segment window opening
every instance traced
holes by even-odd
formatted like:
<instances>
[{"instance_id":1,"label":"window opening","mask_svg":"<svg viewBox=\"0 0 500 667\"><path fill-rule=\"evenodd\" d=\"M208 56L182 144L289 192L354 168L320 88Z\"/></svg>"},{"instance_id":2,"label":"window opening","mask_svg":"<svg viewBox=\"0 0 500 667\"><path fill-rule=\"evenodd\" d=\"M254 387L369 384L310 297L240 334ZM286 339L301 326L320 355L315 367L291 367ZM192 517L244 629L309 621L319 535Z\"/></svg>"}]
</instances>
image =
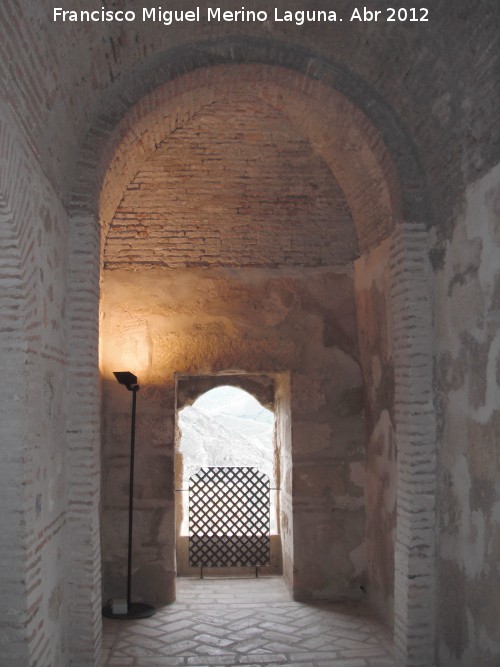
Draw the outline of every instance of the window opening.
<instances>
[{"instance_id":1,"label":"window opening","mask_svg":"<svg viewBox=\"0 0 500 667\"><path fill-rule=\"evenodd\" d=\"M180 442L179 449L182 456L182 482L180 491L182 498L182 519L180 529L180 536L187 536L189 532L189 479L203 468L216 466L239 467L254 467L269 477L271 488L270 523L271 534L278 535L278 479L275 449L275 418L274 413L261 405L257 399L247 392L239 388L230 386L222 386L210 390L199 397L192 406L188 406L179 411Z\"/></svg>"}]
</instances>

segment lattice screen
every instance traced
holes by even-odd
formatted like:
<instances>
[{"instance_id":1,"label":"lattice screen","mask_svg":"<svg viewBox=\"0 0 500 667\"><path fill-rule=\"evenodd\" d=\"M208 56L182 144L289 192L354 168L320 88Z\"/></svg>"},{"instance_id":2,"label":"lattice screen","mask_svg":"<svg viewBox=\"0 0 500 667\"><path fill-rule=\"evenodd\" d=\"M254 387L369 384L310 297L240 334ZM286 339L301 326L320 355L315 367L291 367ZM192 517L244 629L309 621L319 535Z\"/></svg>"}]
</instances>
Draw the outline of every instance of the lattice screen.
<instances>
[{"instance_id":1,"label":"lattice screen","mask_svg":"<svg viewBox=\"0 0 500 667\"><path fill-rule=\"evenodd\" d=\"M189 491L189 566L202 567L249 566L268 565L270 560L270 485L268 476L251 467L210 467L202 469L190 478Z\"/></svg>"}]
</instances>

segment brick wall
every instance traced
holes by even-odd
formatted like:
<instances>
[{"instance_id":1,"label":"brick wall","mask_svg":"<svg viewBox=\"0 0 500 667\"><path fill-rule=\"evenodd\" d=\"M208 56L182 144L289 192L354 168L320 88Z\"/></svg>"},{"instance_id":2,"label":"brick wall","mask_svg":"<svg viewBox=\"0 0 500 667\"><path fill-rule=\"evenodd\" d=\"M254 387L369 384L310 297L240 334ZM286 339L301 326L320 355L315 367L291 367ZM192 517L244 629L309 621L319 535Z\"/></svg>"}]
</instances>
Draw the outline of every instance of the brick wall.
<instances>
[{"instance_id":1,"label":"brick wall","mask_svg":"<svg viewBox=\"0 0 500 667\"><path fill-rule=\"evenodd\" d=\"M264 62L295 70L341 90L374 120L382 115L372 102L375 97L389 112L383 138L396 158L398 151L398 117L405 136L414 146L428 175L436 219L450 228L454 222L453 205L465 185L495 164L498 156L498 118L495 101L498 33L498 5L494 2L475 3L459 2L451 12L448 5L433 6L429 23L385 26L343 22L342 27L311 24L299 29L292 24L253 24L213 25L186 23L169 30L160 24L107 25L67 23L63 25L51 22L52 3L48 0L28 4L18 0L6 0L2 6L2 35L0 50L0 79L9 104L18 111L23 128L60 191L70 189L82 142L98 114L113 126L128 108L160 83L197 68L224 62ZM339 0L335 8L346 15L352 6L350 0ZM102 7L97 0L78 4L74 7L89 9ZM171 8L182 8L182 0L174 0ZM465 159L462 173L461 153Z\"/></svg>"},{"instance_id":2,"label":"brick wall","mask_svg":"<svg viewBox=\"0 0 500 667\"><path fill-rule=\"evenodd\" d=\"M112 133L108 125L98 126L88 140L89 157L85 159L90 165L97 147L101 147L103 134L109 134L107 149L97 167L104 181L100 199L100 213L104 239L125 191L135 179L138 172L167 140L178 146L177 137L186 137L190 127L195 127L199 117L227 116L228 109L221 112L221 101L232 99L239 117L251 94L253 109L258 108L260 119L266 116L280 126L279 136L289 144L301 140L303 149L310 145L299 160L297 150L289 156L271 151L275 141L261 142L260 151L277 166L283 166L297 178L306 165L302 161L314 151L313 174L325 183L325 169L319 164L326 163L338 184L330 181L330 199L338 199L331 212L331 219L339 223L338 232L328 242L330 247L335 242L336 254L322 251L319 260L323 263L352 257L352 231L348 230L342 203L338 196L338 185L345 195L356 232L358 244L362 250L379 244L402 214L402 196L393 162L377 130L366 116L342 95L311 79L305 85L302 77L293 72L261 65L242 65L211 68L194 72L161 86L131 109ZM93 176L86 163L78 187L77 200L84 202L94 187ZM294 212L297 221L308 211L296 201L278 200L280 211ZM243 222L251 211L261 217L269 201L260 203L260 210L248 207L248 197L236 211ZM321 220L326 213L312 208L309 200L308 224ZM238 166L257 154L247 141ZM231 136L234 143L238 138L237 127L224 126L225 141ZM178 210L183 198L181 181L170 184L170 188L178 188ZM262 183L268 193L280 185L280 180ZM211 191L211 204L205 212L205 218L216 202L216 193ZM185 207L178 212L189 221L189 208ZM199 174L202 156L198 154L195 174ZM164 169L179 151L171 156L165 147L167 156ZM259 178L273 172L259 169ZM407 169L412 172L412 160L407 157ZM241 192L241 188L233 188L232 198ZM247 125L250 137L251 120L241 122ZM304 191L303 179L295 183ZM138 198L140 191L139 182L134 187ZM234 212L235 199L227 203ZM146 236L147 230L142 227L136 230ZM316 226L315 231L324 237L325 233ZM412 197L416 186L412 183L410 192ZM200 151L202 147L198 137L196 141ZM338 128L336 132L329 132L330 127ZM209 169L207 161L201 169ZM313 243L310 235L306 245Z\"/></svg>"},{"instance_id":3,"label":"brick wall","mask_svg":"<svg viewBox=\"0 0 500 667\"><path fill-rule=\"evenodd\" d=\"M325 162L315 153L311 145L281 112L244 92L232 93L228 90L225 98L201 109L196 115L165 138L156 151L143 161L124 193L107 234L104 255L105 268L125 268L131 265L140 268L202 266L333 266L350 262L357 253L357 243L344 195Z\"/></svg>"},{"instance_id":4,"label":"brick wall","mask_svg":"<svg viewBox=\"0 0 500 667\"><path fill-rule=\"evenodd\" d=\"M3 640L2 655L12 665L43 664L63 665L66 648L64 582L66 570L64 543L66 521L64 423L63 402L66 364L64 310L67 261L65 246L67 217L9 111L2 106L0 117L0 191L2 230L1 280L2 284L2 352L4 377L2 402L5 456L1 469L3 502L1 555Z\"/></svg>"},{"instance_id":5,"label":"brick wall","mask_svg":"<svg viewBox=\"0 0 500 667\"><path fill-rule=\"evenodd\" d=\"M5 657L14 665L28 664L29 654L27 620L28 613L27 588L24 582L27 553L22 510L25 506L23 482L24 472L22 457L26 449L26 427L24 421L24 402L26 395L26 376L24 370L27 346L23 325L24 289L17 230L14 226L11 213L3 197L0 204L0 249L1 255L0 286L2 318L0 328L0 352L4 361L3 372L10 380L2 383L0 416L3 427L3 438L0 500L3 510L0 516L0 530L5 539L0 548L0 584L3 592L1 609L2 613L0 647ZM1 141L6 141L4 129Z\"/></svg>"},{"instance_id":6,"label":"brick wall","mask_svg":"<svg viewBox=\"0 0 500 667\"><path fill-rule=\"evenodd\" d=\"M436 475L437 461L435 416L433 402L433 356L431 275L428 265L428 234L421 224L407 223L396 230L391 240L390 265L395 381L395 411L398 485L395 560L394 622L396 654L400 664L410 667L429 667L435 664L436 604L435 548L436 534Z\"/></svg>"}]
</instances>

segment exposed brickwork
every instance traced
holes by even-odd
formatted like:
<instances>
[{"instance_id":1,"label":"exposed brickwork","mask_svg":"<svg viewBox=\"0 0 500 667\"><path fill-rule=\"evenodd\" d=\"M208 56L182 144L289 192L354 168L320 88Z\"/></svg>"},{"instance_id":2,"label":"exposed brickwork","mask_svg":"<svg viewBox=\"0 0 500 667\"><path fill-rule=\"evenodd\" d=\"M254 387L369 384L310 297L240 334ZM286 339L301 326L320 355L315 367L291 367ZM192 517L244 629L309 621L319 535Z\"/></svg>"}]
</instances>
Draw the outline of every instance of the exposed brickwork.
<instances>
[{"instance_id":1,"label":"exposed brickwork","mask_svg":"<svg viewBox=\"0 0 500 667\"><path fill-rule=\"evenodd\" d=\"M280 112L245 94L238 94L207 106L182 127L177 129L142 165L125 192L107 236L104 256L105 268L134 268L202 266L303 266L342 265L352 260L357 253L357 245L349 213L342 192L325 163L314 152L311 146Z\"/></svg>"},{"instance_id":2,"label":"exposed brickwork","mask_svg":"<svg viewBox=\"0 0 500 667\"><path fill-rule=\"evenodd\" d=\"M124 191L146 160L167 137L185 134L184 126L196 117L221 100L252 96L285 116L285 126L293 126L300 137L309 140L318 156L328 165L344 194L350 208L361 250L375 245L387 236L395 221L401 218L401 194L393 164L379 134L367 118L343 96L311 79L305 85L303 77L289 71L257 65L223 66L197 71L164 85L146 97L128 113L112 134L99 166L104 183L100 199L100 214L104 240ZM96 187L86 167L81 173L81 182L75 203L79 208L92 200L83 193ZM89 140L89 167L102 141L102 135L111 133L105 124Z\"/></svg>"},{"instance_id":3,"label":"exposed brickwork","mask_svg":"<svg viewBox=\"0 0 500 667\"><path fill-rule=\"evenodd\" d=\"M70 510L68 521L70 540L70 569L68 573L68 592L70 603L70 615L69 619L71 663L79 667L96 665L99 659L101 635L100 564L100 528L98 511L100 494L100 428L98 354L95 342L98 338L99 268L99 230L95 223L89 231L87 217L73 216L70 240L70 258L72 270L68 288L71 296L68 315L68 343L72 351L68 373L68 386L73 388L66 402L67 417L68 502Z\"/></svg>"},{"instance_id":4,"label":"exposed brickwork","mask_svg":"<svg viewBox=\"0 0 500 667\"><path fill-rule=\"evenodd\" d=\"M408 223L397 229L392 239L390 263L395 375L395 413L398 471L397 522L395 556L395 651L400 664L409 667L432 667L435 663L436 580L435 573L436 438L432 380L433 357L432 322L430 303L431 296L427 258L428 236L422 225Z\"/></svg>"},{"instance_id":5,"label":"exposed brickwork","mask_svg":"<svg viewBox=\"0 0 500 667\"><path fill-rule=\"evenodd\" d=\"M63 213L22 136L16 133L7 110L2 107L0 117L0 206L2 261L0 267L2 322L1 349L6 380L3 386L2 407L5 412L2 423L9 424L5 442L8 453L1 469L2 506L7 510L2 513L2 534L6 539L1 548L1 570L5 593L2 597L2 616L7 643L1 654L11 665L58 664L65 649L65 638L61 618L64 611L64 600L55 602L65 570L62 549L66 513L62 496L61 479L64 449L61 440L63 424L60 406L64 383L65 352L63 347L65 331L60 325L63 295L59 286L66 267L60 256L64 253ZM54 470L48 470L47 460L54 461ZM45 485L46 479L51 487L49 491Z\"/></svg>"},{"instance_id":6,"label":"exposed brickwork","mask_svg":"<svg viewBox=\"0 0 500 667\"><path fill-rule=\"evenodd\" d=\"M185 72L217 63L265 62L292 69L321 80L345 93L377 123L385 126L381 135L393 154L405 162L401 144L409 138L429 175L437 220L453 218L452 210L464 178L469 182L494 164L498 151L498 118L495 102L498 6L494 1L471 4L462 0L451 12L447 4L432 6L432 20L422 25L393 23L390 27L351 23L333 27L334 36L319 23L298 28L290 24L272 25L237 24L222 26L187 23L168 29L161 25L105 26L101 24L53 24L50 20L53 4L47 0L27 4L19 0L6 0L3 4L0 74L10 107L20 110L21 123L61 191L70 183L82 143L101 99L103 113L113 126L126 110L154 87ZM351 0L339 0L335 8L347 15L352 5ZM466 160L465 174L461 173L461 150ZM96 0L84 8L101 7ZM400 118L403 131L398 131L396 118ZM175 0L171 7L182 7L182 3ZM474 103L480 97L489 103Z\"/></svg>"},{"instance_id":7,"label":"exposed brickwork","mask_svg":"<svg viewBox=\"0 0 500 667\"><path fill-rule=\"evenodd\" d=\"M24 498L22 454L26 447L26 435L23 418L24 406L21 399L26 396L26 376L18 371L25 365L27 345L23 329L22 309L24 302L23 277L19 254L17 231L14 227L11 215L6 209L4 197L0 201L0 305L2 316L0 327L0 353L4 362L3 371L9 378L8 391L2 391L0 414L4 428L2 438L6 449L1 469L0 503L3 509L0 515L0 532L7 540L0 546L0 585L3 592L2 596L0 630L5 658L15 665L28 664L29 657L28 632L27 588L24 582L26 559L25 531L19 510L25 506ZM2 389L8 385L3 383Z\"/></svg>"}]
</instances>

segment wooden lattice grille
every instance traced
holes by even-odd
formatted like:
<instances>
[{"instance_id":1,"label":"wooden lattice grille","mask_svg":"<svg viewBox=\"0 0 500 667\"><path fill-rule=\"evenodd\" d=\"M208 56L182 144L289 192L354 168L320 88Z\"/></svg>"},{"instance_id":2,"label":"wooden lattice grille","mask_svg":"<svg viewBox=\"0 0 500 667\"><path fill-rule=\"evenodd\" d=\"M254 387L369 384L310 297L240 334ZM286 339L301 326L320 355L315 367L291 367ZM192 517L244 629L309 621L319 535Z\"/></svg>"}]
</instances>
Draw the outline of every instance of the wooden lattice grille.
<instances>
[{"instance_id":1,"label":"wooden lattice grille","mask_svg":"<svg viewBox=\"0 0 500 667\"><path fill-rule=\"evenodd\" d=\"M215 567L268 565L270 561L270 485L268 476L251 467L209 467L202 469L190 478L189 489L189 565L196 567Z\"/></svg>"}]
</instances>

